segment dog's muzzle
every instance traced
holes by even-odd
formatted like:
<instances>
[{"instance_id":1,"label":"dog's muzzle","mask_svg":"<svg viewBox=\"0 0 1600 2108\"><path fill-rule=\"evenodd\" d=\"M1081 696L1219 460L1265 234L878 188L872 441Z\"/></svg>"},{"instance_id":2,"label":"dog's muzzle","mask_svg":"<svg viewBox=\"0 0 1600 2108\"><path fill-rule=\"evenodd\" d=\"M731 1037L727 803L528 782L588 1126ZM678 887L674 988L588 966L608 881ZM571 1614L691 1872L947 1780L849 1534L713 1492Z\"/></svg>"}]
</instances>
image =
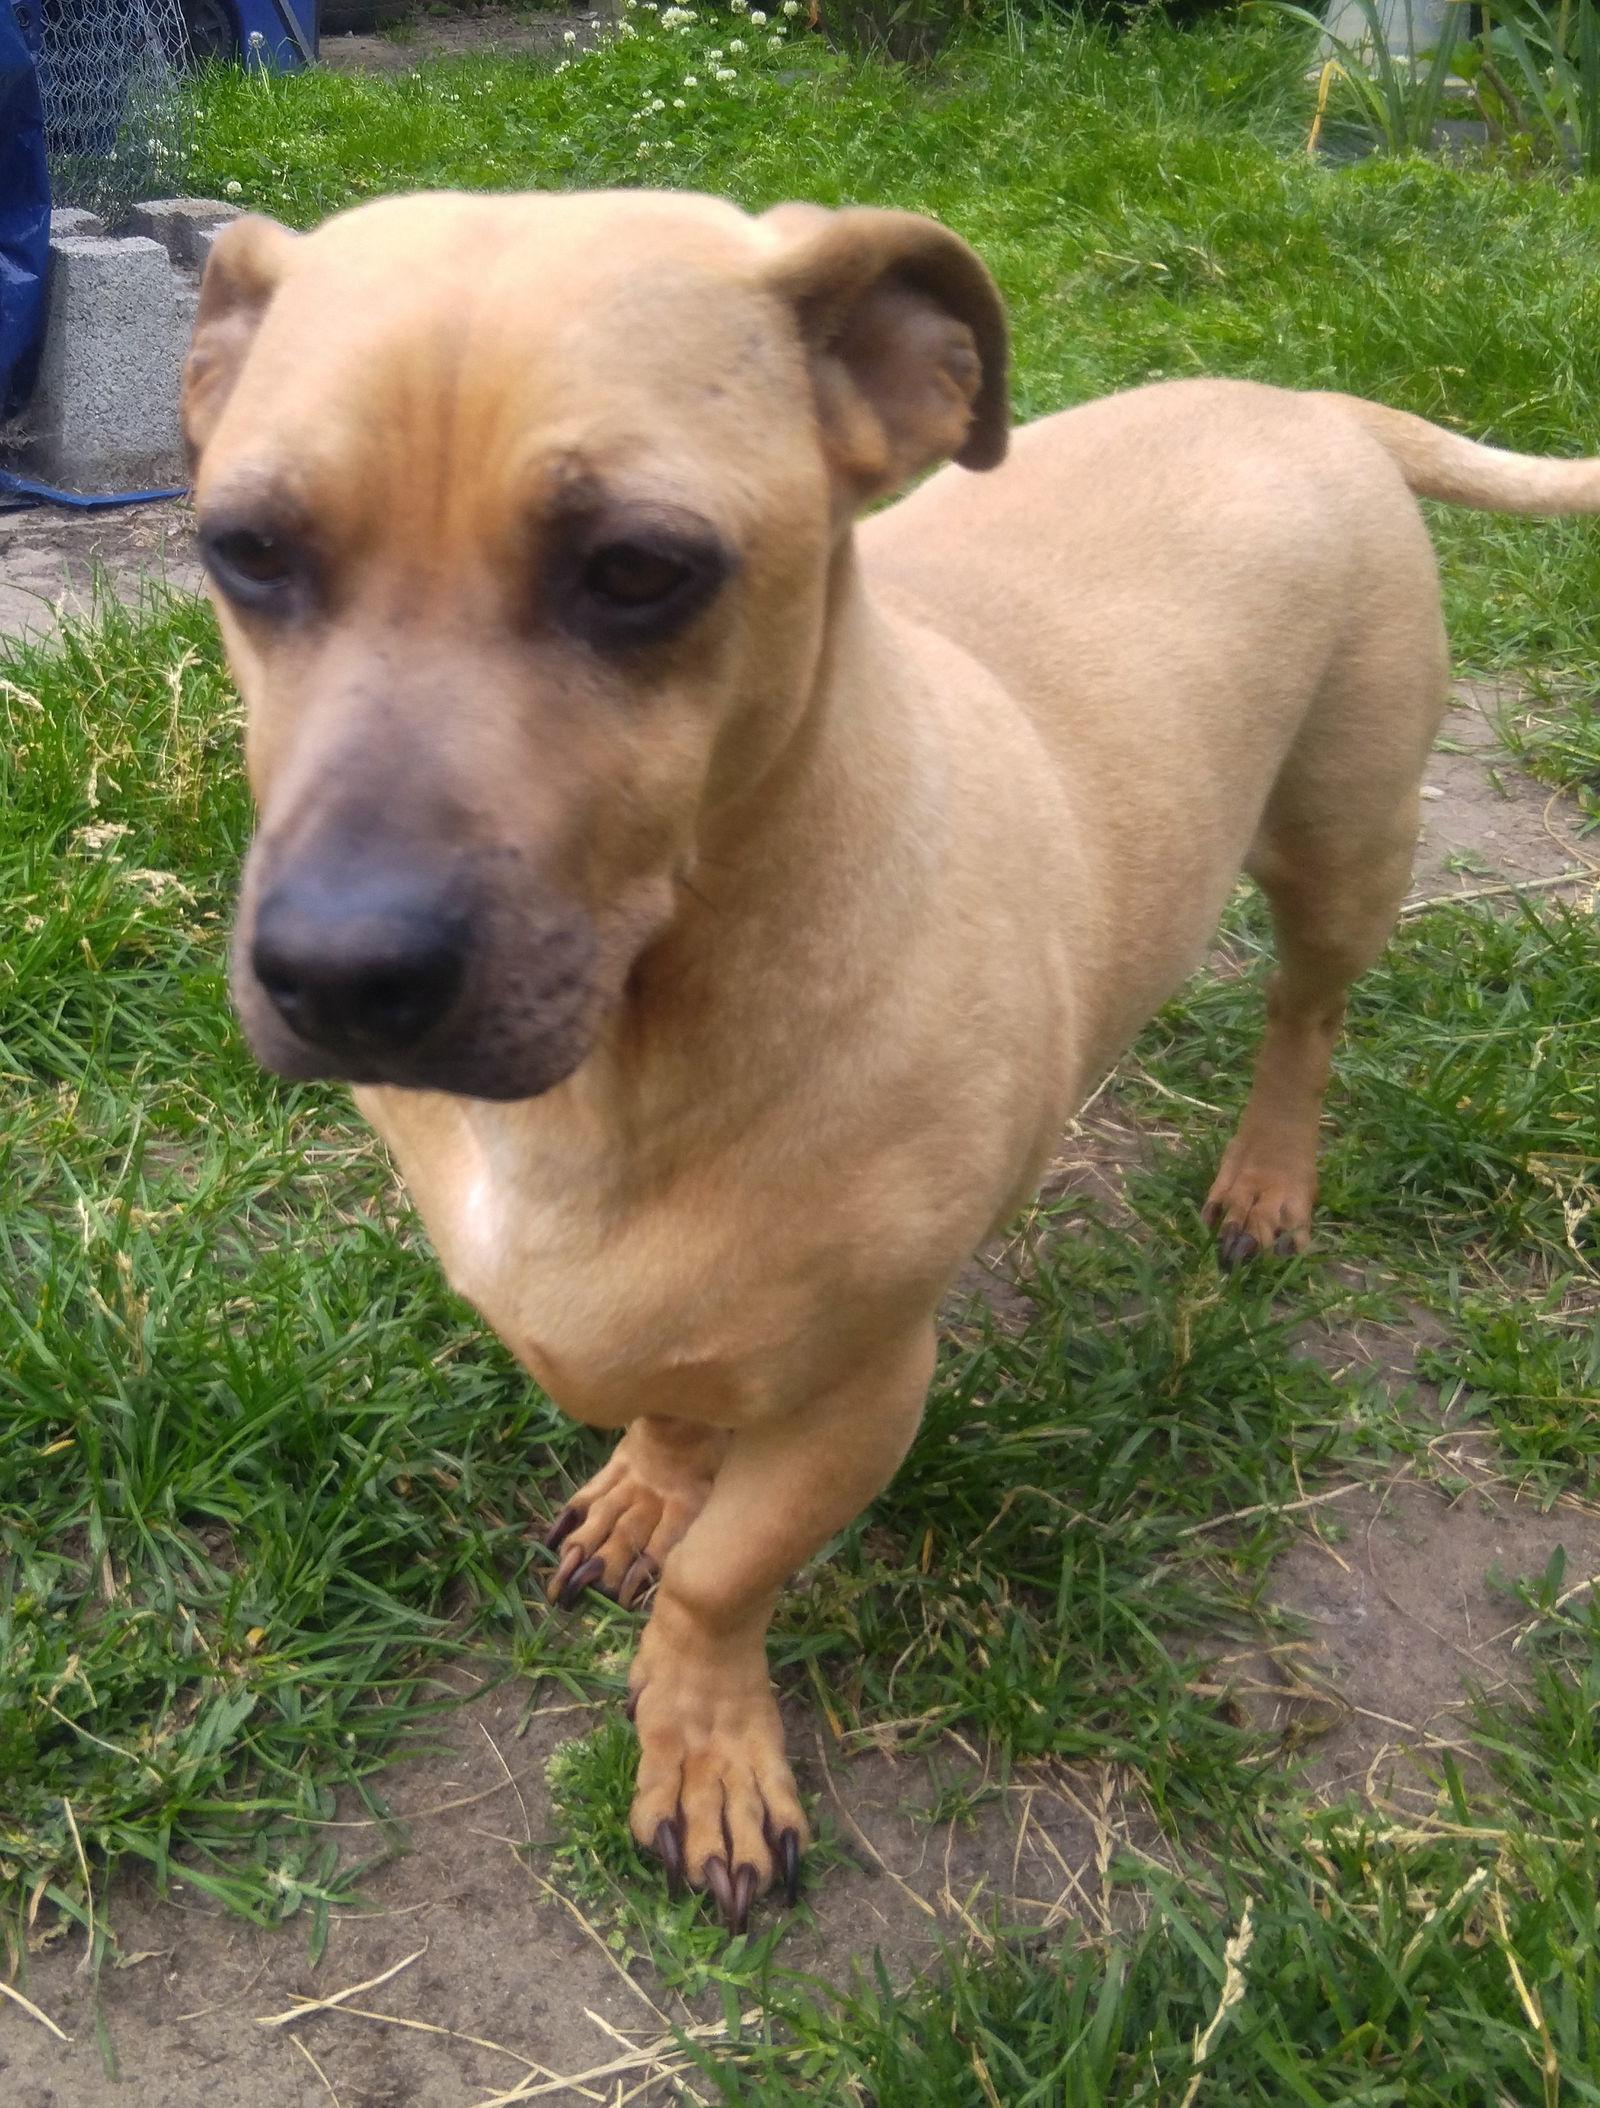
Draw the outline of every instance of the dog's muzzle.
<instances>
[{"instance_id":1,"label":"dog's muzzle","mask_svg":"<svg viewBox=\"0 0 1600 2108\"><path fill-rule=\"evenodd\" d=\"M488 895L470 878L414 863L310 859L270 874L252 909L247 904L235 956L235 991L254 1049L266 1065L286 1075L396 1085L498 1099L535 1096L568 1075L588 1049L596 1024L594 931L586 915L536 889L518 902Z\"/></svg>"}]
</instances>

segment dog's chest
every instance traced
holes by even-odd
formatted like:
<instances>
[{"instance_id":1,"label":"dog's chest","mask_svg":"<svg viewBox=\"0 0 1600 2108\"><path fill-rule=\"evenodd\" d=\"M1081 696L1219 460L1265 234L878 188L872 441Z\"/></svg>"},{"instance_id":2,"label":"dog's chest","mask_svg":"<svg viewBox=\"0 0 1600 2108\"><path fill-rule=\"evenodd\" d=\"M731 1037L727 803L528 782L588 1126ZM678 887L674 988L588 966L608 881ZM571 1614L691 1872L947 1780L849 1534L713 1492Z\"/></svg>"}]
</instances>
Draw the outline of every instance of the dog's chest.
<instances>
[{"instance_id":1,"label":"dog's chest","mask_svg":"<svg viewBox=\"0 0 1600 2108\"><path fill-rule=\"evenodd\" d=\"M455 1099L381 1090L358 1093L361 1108L389 1144L450 1279L566 1411L596 1424L616 1426L644 1412L703 1418L726 1424L760 1411L765 1384L760 1371L796 1324L796 1298L782 1268L732 1234L726 1215L678 1194L645 1200L632 1193L606 1152L533 1133L494 1109Z\"/></svg>"}]
</instances>

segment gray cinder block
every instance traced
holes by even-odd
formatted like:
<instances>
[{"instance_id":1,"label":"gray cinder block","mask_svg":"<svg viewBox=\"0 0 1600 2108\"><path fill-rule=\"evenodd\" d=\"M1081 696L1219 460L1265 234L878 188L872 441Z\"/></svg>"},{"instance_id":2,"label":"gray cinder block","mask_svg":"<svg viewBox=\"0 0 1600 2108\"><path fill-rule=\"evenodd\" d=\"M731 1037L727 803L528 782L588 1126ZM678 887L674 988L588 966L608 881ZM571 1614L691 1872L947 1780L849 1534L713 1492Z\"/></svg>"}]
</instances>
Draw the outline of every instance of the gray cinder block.
<instances>
[{"instance_id":1,"label":"gray cinder block","mask_svg":"<svg viewBox=\"0 0 1600 2108\"><path fill-rule=\"evenodd\" d=\"M188 198L146 201L133 208L122 225L122 231L131 236L153 239L161 245L175 265L196 269L203 267L212 239L219 227L240 216L240 208L220 201Z\"/></svg>"},{"instance_id":2,"label":"gray cinder block","mask_svg":"<svg viewBox=\"0 0 1600 2108\"><path fill-rule=\"evenodd\" d=\"M78 236L100 236L106 232L102 218L85 208L57 207L51 212L50 231L52 240Z\"/></svg>"},{"instance_id":3,"label":"gray cinder block","mask_svg":"<svg viewBox=\"0 0 1600 2108\"><path fill-rule=\"evenodd\" d=\"M26 409L18 455L27 471L66 489L97 491L184 483L186 471L178 417L178 382L190 321L168 253L156 240L69 236L52 242L47 321L38 382Z\"/></svg>"}]
</instances>

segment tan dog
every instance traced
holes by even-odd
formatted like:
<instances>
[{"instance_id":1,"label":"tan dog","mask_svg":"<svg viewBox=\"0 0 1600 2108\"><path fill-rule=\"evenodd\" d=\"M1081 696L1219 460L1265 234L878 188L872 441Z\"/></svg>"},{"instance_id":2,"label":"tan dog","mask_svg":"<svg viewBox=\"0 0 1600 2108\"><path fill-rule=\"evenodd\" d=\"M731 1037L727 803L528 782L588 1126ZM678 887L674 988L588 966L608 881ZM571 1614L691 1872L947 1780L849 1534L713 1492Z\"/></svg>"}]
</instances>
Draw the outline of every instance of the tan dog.
<instances>
[{"instance_id":1,"label":"tan dog","mask_svg":"<svg viewBox=\"0 0 1600 2108\"><path fill-rule=\"evenodd\" d=\"M641 1754L633 1831L738 1924L775 1875L793 1889L805 1827L767 1674L764 1631L782 1583L886 1484L915 1433L935 1355L935 1307L971 1248L1024 1201L1065 1120L1202 954L1242 866L1271 899L1280 951L1253 1093L1209 1199L1227 1261L1305 1241L1320 1103L1347 984L1380 952L1409 878L1422 772L1447 691L1433 554L1410 491L1506 510L1600 509L1600 463L1530 462L1355 400L1204 380L1156 386L1041 421L1006 454L1004 318L982 264L946 230L904 213L786 206L757 220L709 198L617 195L411 198L361 207L302 239L259 219L226 230L208 266L184 392L204 550L248 717L248 762L261 813L239 915L234 986L253 1045L283 1073L348 1077L401 1166L451 1277L568 1412L627 1434L554 1527L563 1603L595 1584L630 1600L660 1576L631 1677ZM861 509L947 457L953 467L856 532Z\"/></svg>"}]
</instances>

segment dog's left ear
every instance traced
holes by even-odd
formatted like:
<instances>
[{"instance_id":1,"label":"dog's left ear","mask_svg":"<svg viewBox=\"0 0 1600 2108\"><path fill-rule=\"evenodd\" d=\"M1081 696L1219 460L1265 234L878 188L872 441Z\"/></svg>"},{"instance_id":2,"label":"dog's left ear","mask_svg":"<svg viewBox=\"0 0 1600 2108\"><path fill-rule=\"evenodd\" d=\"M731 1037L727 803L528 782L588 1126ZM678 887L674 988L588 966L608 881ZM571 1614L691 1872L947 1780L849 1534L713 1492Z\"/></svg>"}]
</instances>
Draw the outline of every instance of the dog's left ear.
<instances>
[{"instance_id":1,"label":"dog's left ear","mask_svg":"<svg viewBox=\"0 0 1600 2108\"><path fill-rule=\"evenodd\" d=\"M808 352L825 446L856 505L887 494L936 461L951 459L970 469L992 469L1006 454L1008 415L1006 322L1000 295L983 263L969 246L935 221L911 213L856 206L835 211L808 205L783 205L765 214L762 224L783 242L772 273L775 288L793 304Z\"/></svg>"}]
</instances>

